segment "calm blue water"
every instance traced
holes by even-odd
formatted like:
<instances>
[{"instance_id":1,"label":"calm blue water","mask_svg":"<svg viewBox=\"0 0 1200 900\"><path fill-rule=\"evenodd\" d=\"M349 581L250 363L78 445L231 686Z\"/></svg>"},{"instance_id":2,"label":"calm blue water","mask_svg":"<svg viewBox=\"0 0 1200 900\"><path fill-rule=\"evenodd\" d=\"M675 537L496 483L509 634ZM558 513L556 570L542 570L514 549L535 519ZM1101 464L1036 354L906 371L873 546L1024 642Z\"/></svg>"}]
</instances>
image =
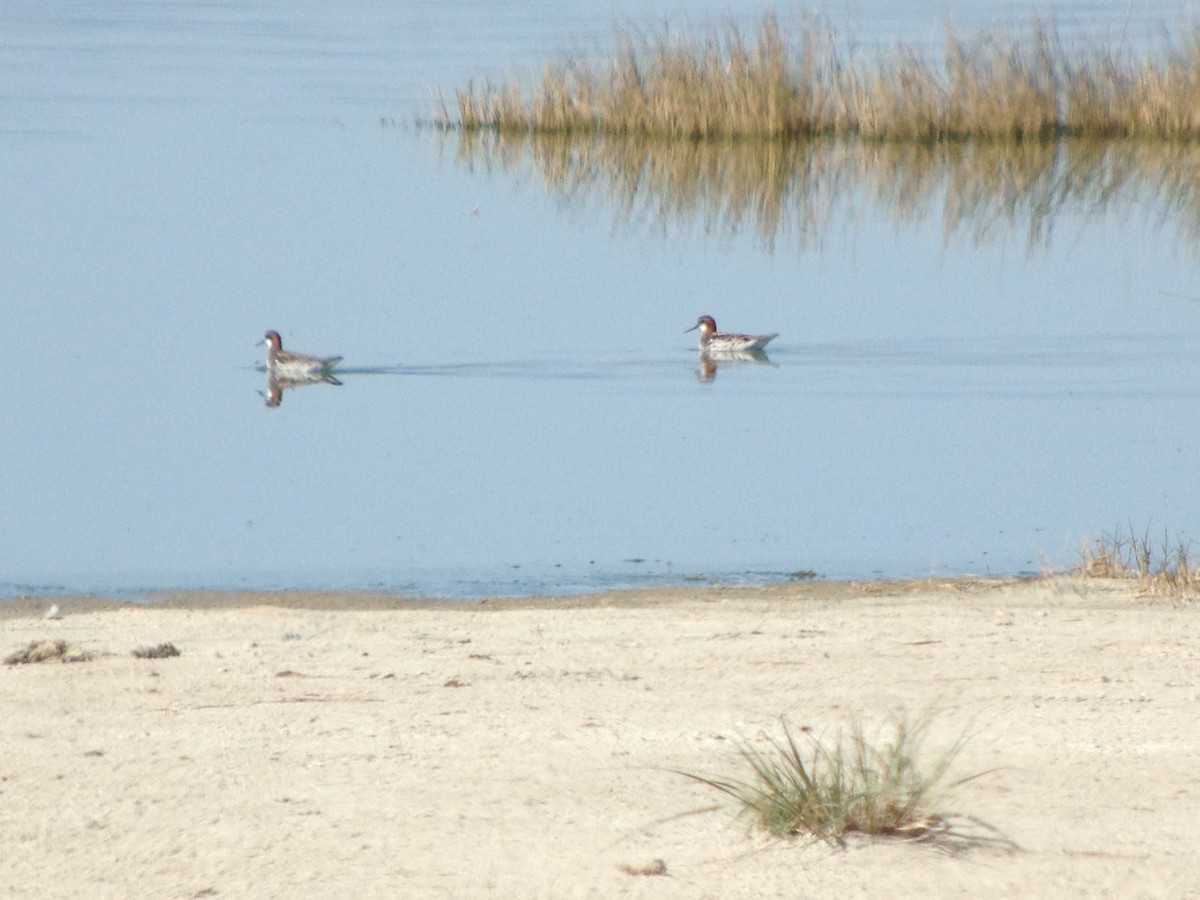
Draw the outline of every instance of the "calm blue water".
<instances>
[{"instance_id":1,"label":"calm blue water","mask_svg":"<svg viewBox=\"0 0 1200 900\"><path fill-rule=\"evenodd\" d=\"M1021 572L1077 561L1080 542L1123 525L1196 534L1200 310L1196 245L1137 197L1122 214L1060 216L1049 244L1030 245L1020 223L990 227L986 240L943 228L943 197L931 196L924 215L901 221L862 195L817 240L802 247L782 237L771 253L754 234L616 224L612 210L567 202L533 178L457 166L452 146L406 124L428 110L432 89L527 69L576 42L604 47L612 23L757 21L761 3L233 3L45 4L11 0L0 7L0 328L8 376L0 393L0 596L59 591L125 592L175 587L373 587L450 596L571 591L698 578L770 580L807 568L827 577ZM346 357L344 385L289 390L278 408L266 407L259 338L273 327L291 349ZM826 10L872 45L938 41L944 5L863 3ZM1059 23L1141 42L1184 20L1185 3L1055 3ZM781 331L766 365L735 366L700 379L690 326L701 312L736 330ZM954 4L959 27L1027 22L1032 4Z\"/></svg>"}]
</instances>

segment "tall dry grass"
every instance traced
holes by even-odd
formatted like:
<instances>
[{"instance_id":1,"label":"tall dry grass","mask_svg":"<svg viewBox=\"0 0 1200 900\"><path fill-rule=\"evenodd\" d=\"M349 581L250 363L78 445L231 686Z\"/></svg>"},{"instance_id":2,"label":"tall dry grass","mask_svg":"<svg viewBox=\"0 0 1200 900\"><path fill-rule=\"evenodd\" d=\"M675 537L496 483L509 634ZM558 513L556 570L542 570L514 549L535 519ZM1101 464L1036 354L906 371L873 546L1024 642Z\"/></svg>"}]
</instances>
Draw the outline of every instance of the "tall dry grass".
<instances>
[{"instance_id":1,"label":"tall dry grass","mask_svg":"<svg viewBox=\"0 0 1200 900\"><path fill-rule=\"evenodd\" d=\"M1118 527L1113 533L1085 542L1077 572L1087 577L1110 578L1136 581L1142 591L1179 600L1193 600L1200 597L1200 568L1190 541L1172 538L1165 532L1157 545L1146 531L1140 536L1130 527L1127 533Z\"/></svg>"},{"instance_id":2,"label":"tall dry grass","mask_svg":"<svg viewBox=\"0 0 1200 900\"><path fill-rule=\"evenodd\" d=\"M1015 139L1073 136L1139 136L1191 140L1200 135L1200 21L1187 27L1178 43L1163 54L1139 59L1104 47L1065 49L1050 20L1036 18L1026 35L987 32L965 38L947 25L943 55L936 60L912 47L901 47L883 59L867 58L843 48L830 26L810 16L785 32L775 15L766 15L751 39L732 25L695 34L638 36L618 30L610 57L596 62L580 55L547 62L538 83L469 84L440 99L432 123L444 128L517 132L637 134L676 138L858 136L862 138L934 141L977 137Z\"/></svg>"}]
</instances>

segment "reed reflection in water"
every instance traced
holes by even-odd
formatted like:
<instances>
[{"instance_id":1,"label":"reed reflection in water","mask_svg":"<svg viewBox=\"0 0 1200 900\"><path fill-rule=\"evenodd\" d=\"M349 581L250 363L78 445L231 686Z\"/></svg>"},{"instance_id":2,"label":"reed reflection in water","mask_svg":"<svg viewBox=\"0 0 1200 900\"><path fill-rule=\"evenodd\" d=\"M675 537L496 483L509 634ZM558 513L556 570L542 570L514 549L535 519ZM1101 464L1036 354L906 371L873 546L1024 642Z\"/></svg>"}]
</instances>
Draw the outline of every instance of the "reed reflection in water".
<instances>
[{"instance_id":1,"label":"reed reflection in water","mask_svg":"<svg viewBox=\"0 0 1200 900\"><path fill-rule=\"evenodd\" d=\"M438 134L459 165L473 172L502 172L521 181L538 182L576 213L609 211L617 227L652 227L674 236L700 228L707 234L732 236L752 232L769 252L786 236L800 252L820 245L828 227L842 215L855 219L868 212L902 224L941 214L944 242L965 234L978 245L1023 232L1030 249L1049 244L1057 221L1064 217L1084 222L1136 216L1171 229L1183 245L1200 250L1200 145L1193 142L1076 139L1011 141L879 142L842 138L799 140L757 139L676 140L642 136L582 135L466 130Z\"/></svg>"}]
</instances>

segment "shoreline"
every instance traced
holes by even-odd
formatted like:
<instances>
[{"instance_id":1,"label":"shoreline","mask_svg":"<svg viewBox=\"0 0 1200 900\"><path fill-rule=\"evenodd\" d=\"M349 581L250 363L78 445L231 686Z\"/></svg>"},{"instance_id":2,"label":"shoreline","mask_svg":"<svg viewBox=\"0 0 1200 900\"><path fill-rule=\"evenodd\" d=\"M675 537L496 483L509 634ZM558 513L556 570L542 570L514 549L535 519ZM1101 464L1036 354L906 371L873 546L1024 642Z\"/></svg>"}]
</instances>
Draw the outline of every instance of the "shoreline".
<instances>
[{"instance_id":1,"label":"shoreline","mask_svg":"<svg viewBox=\"0 0 1200 900\"><path fill-rule=\"evenodd\" d=\"M170 604L64 605L58 621L40 618L49 599L0 620L0 649L6 654L35 640L60 640L81 647L90 660L0 666L0 738L7 750L0 772L0 870L13 897L257 897L326 896L733 898L812 896L1200 896L1200 860L1193 851L1200 693L1200 636L1195 605L1145 598L1128 582L1044 579L808 583L764 588L698 588L528 599L334 608L334 595L176 595ZM714 792L678 774L743 775L739 741L763 747L782 719L827 734L855 717L876 723L899 710L932 710L931 749L967 738L953 768L956 774L988 773L960 787L939 811L987 824L1002 840L961 845L854 839L847 849L763 837ZM137 660L131 650L170 642L178 657Z\"/></svg>"},{"instance_id":2,"label":"shoreline","mask_svg":"<svg viewBox=\"0 0 1200 900\"><path fill-rule=\"evenodd\" d=\"M1015 585L1084 581L1071 576L962 576L880 579L804 579L761 584L721 583L706 581L690 585L620 588L579 593L444 597L365 589L157 589L126 594L82 593L27 594L0 601L0 619L42 614L51 605L87 612L131 608L231 609L263 605L300 609L356 611L418 609L451 609L484 606L511 608L589 608L599 606L637 606L715 594L727 597L773 599L810 599L824 597L895 595L941 590L972 593ZM1103 579L1086 579L1098 585Z\"/></svg>"}]
</instances>

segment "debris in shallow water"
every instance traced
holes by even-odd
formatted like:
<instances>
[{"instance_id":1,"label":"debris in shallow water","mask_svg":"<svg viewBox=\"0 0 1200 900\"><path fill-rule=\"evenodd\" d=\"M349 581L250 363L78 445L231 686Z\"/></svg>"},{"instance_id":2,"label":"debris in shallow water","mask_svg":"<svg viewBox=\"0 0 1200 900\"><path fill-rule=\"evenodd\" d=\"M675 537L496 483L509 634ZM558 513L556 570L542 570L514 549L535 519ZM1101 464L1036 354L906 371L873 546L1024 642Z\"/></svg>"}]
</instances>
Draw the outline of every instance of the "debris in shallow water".
<instances>
[{"instance_id":1,"label":"debris in shallow water","mask_svg":"<svg viewBox=\"0 0 1200 900\"><path fill-rule=\"evenodd\" d=\"M162 643L156 646L144 646L136 648L132 651L132 655L136 658L143 659L159 659L179 656L180 652L172 643Z\"/></svg>"},{"instance_id":2,"label":"debris in shallow water","mask_svg":"<svg viewBox=\"0 0 1200 900\"><path fill-rule=\"evenodd\" d=\"M50 662L79 662L91 660L94 655L83 650L78 646L61 640L51 641L33 641L25 648L15 651L4 659L5 665L13 665Z\"/></svg>"},{"instance_id":3,"label":"debris in shallow water","mask_svg":"<svg viewBox=\"0 0 1200 900\"><path fill-rule=\"evenodd\" d=\"M659 857L642 865L636 866L627 863L623 863L617 867L625 874L631 876L664 876L668 874L667 867L664 860Z\"/></svg>"}]
</instances>

